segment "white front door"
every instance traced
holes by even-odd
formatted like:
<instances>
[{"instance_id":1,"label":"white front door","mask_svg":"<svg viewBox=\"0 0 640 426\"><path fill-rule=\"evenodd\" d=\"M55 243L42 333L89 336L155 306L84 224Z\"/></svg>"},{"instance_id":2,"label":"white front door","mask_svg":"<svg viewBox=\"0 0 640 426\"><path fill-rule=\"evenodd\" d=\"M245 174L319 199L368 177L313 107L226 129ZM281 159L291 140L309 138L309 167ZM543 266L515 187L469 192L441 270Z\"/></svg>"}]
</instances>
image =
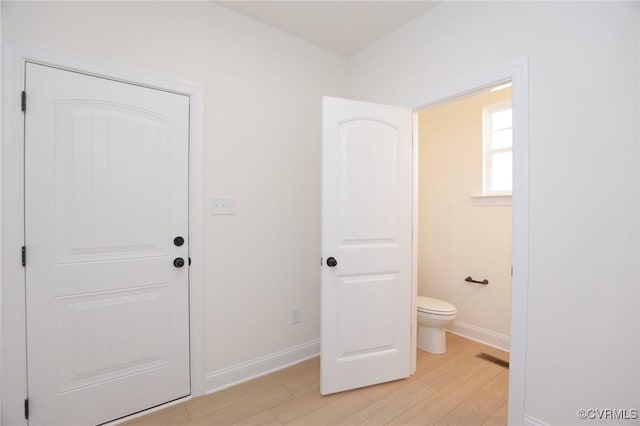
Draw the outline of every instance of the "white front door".
<instances>
[{"instance_id":1,"label":"white front door","mask_svg":"<svg viewBox=\"0 0 640 426\"><path fill-rule=\"evenodd\" d=\"M31 425L87 425L103 423L190 394L188 298L188 133L189 97L30 63L26 67L27 110L25 116L25 224L28 387Z\"/></svg>"},{"instance_id":2,"label":"white front door","mask_svg":"<svg viewBox=\"0 0 640 426\"><path fill-rule=\"evenodd\" d=\"M337 98L323 98L322 207L321 339L321 394L327 394L407 377L411 369L412 242L412 110Z\"/></svg>"}]
</instances>

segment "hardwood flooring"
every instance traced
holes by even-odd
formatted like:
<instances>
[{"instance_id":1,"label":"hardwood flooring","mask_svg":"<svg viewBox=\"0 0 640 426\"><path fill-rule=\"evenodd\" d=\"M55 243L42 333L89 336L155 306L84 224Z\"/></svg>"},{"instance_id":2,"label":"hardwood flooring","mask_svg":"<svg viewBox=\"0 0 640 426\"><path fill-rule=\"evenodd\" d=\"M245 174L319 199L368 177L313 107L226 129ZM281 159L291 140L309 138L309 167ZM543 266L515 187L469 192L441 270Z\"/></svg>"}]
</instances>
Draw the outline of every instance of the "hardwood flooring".
<instances>
[{"instance_id":1,"label":"hardwood flooring","mask_svg":"<svg viewBox=\"0 0 640 426\"><path fill-rule=\"evenodd\" d=\"M127 426L154 426L301 425L305 426L348 425L507 425L508 369L476 357L480 351L508 361L508 353L447 333L447 354L433 355L418 351L416 373L410 378L322 397L319 392L319 358L314 358L288 368L207 396L200 397L126 423Z\"/></svg>"}]
</instances>

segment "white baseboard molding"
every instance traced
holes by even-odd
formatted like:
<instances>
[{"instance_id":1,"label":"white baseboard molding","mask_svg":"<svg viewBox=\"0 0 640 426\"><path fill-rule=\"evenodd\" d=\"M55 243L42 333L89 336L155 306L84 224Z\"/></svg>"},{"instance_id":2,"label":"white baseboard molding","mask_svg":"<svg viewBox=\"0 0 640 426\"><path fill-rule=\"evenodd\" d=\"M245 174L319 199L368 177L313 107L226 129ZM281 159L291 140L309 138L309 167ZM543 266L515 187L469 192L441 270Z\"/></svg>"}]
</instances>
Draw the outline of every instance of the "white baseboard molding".
<instances>
[{"instance_id":1,"label":"white baseboard molding","mask_svg":"<svg viewBox=\"0 0 640 426\"><path fill-rule=\"evenodd\" d=\"M551 426L551 425L533 417L526 414L525 414L524 418L524 422L525 426Z\"/></svg>"},{"instance_id":2,"label":"white baseboard molding","mask_svg":"<svg viewBox=\"0 0 640 426\"><path fill-rule=\"evenodd\" d=\"M455 320L447 327L447 331L452 333L484 344L493 347L509 352L510 350L510 336L498 333L470 324Z\"/></svg>"},{"instance_id":3,"label":"white baseboard molding","mask_svg":"<svg viewBox=\"0 0 640 426\"><path fill-rule=\"evenodd\" d=\"M236 365L211 372L206 374L206 393L207 395L229 387L273 372L301 362L319 355L320 351L320 343L319 338L315 340L245 362Z\"/></svg>"}]
</instances>

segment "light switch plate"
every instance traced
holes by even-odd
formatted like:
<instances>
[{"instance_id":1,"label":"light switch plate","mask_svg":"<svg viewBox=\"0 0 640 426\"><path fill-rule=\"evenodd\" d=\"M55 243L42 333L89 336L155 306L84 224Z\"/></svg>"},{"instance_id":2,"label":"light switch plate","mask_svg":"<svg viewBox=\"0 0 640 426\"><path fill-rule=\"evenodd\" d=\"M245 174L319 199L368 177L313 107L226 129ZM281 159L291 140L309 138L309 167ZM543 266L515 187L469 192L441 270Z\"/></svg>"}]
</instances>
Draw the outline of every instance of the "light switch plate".
<instances>
[{"instance_id":1,"label":"light switch plate","mask_svg":"<svg viewBox=\"0 0 640 426\"><path fill-rule=\"evenodd\" d=\"M231 197L212 197L208 199L209 203L209 206L208 210L210 215L235 215L235 198Z\"/></svg>"}]
</instances>

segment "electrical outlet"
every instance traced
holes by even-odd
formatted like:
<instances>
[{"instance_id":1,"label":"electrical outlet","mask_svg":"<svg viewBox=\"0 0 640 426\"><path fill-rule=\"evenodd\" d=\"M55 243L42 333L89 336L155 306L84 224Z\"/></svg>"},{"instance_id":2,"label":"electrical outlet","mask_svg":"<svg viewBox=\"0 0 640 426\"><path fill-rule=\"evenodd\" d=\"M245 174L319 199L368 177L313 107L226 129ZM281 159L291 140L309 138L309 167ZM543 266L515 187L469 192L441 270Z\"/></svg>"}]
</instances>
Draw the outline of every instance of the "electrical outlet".
<instances>
[{"instance_id":1,"label":"electrical outlet","mask_svg":"<svg viewBox=\"0 0 640 426\"><path fill-rule=\"evenodd\" d=\"M290 323L292 324L296 324L300 322L300 308L298 307L292 307L290 310Z\"/></svg>"}]
</instances>

